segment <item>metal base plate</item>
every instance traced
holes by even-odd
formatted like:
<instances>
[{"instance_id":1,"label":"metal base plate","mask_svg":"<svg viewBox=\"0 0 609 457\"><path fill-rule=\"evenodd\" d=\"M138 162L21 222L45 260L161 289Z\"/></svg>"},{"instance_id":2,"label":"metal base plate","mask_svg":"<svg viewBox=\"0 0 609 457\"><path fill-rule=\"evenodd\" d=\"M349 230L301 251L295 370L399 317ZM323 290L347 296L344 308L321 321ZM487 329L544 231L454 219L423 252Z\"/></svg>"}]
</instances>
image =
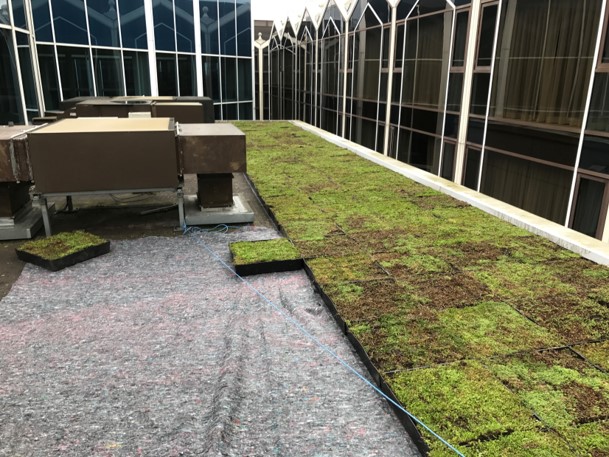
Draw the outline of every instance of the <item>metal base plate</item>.
<instances>
[{"instance_id":1,"label":"metal base plate","mask_svg":"<svg viewBox=\"0 0 609 457\"><path fill-rule=\"evenodd\" d=\"M196 194L184 196L185 219L186 225L206 225L229 224L249 223L254 221L254 213L245 202L243 202L239 196L233 196L233 206L220 208L200 208Z\"/></svg>"},{"instance_id":2,"label":"metal base plate","mask_svg":"<svg viewBox=\"0 0 609 457\"><path fill-rule=\"evenodd\" d=\"M30 203L16 214L15 218L0 218L0 240L10 240L29 239L33 238L36 234L43 226L42 213L40 208L34 206ZM54 214L55 208L55 203L49 204L49 211Z\"/></svg>"}]
</instances>

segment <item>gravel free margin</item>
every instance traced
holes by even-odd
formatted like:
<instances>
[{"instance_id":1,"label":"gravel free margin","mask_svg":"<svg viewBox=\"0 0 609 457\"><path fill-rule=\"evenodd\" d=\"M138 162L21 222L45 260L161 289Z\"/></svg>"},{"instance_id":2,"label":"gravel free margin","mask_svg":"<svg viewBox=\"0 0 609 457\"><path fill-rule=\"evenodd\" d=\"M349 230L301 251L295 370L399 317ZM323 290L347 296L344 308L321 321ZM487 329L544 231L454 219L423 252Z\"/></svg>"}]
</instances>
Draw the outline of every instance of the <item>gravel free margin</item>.
<instances>
[{"instance_id":1,"label":"gravel free margin","mask_svg":"<svg viewBox=\"0 0 609 457\"><path fill-rule=\"evenodd\" d=\"M152 237L113 243L111 253L54 274L28 265L10 292L0 303L0 456L85 456L179 455L240 456L357 456L418 455L416 448L383 399L301 335L295 328L223 267L201 246L203 242L227 262L229 241L268 239L278 236L270 229L244 228L228 234L207 233L175 238ZM303 271L249 277L249 281L360 372L365 370L317 296Z\"/></svg>"}]
</instances>

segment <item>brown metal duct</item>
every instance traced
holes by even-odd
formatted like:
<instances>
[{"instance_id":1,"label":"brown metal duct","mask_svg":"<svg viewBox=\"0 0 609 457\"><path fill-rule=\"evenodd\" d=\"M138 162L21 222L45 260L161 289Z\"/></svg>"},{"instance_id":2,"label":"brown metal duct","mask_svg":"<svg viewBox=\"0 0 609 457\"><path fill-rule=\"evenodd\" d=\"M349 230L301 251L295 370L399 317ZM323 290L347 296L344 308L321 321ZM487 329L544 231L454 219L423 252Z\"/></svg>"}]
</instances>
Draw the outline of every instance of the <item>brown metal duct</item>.
<instances>
[{"instance_id":1,"label":"brown metal duct","mask_svg":"<svg viewBox=\"0 0 609 457\"><path fill-rule=\"evenodd\" d=\"M42 194L132 190L174 188L179 186L175 145L175 128L172 120L167 118L133 119L93 118L63 119L29 134L29 150L37 192Z\"/></svg>"}]
</instances>

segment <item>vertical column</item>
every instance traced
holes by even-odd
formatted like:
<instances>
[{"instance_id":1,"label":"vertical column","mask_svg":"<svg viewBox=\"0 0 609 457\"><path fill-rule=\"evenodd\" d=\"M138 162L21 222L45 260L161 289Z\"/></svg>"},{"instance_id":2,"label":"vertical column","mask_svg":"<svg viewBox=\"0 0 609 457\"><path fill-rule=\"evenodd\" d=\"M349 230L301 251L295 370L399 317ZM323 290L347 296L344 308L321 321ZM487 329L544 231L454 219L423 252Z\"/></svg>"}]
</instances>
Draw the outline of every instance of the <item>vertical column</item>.
<instances>
[{"instance_id":1,"label":"vertical column","mask_svg":"<svg viewBox=\"0 0 609 457\"><path fill-rule=\"evenodd\" d=\"M473 73L476 55L476 49L478 34L478 26L480 18L481 8L481 0L472 0L469 23L468 37L465 61L463 87L456 152L455 161L455 183L462 184L463 176L468 124L470 109L470 101L472 89Z\"/></svg>"},{"instance_id":2,"label":"vertical column","mask_svg":"<svg viewBox=\"0 0 609 457\"><path fill-rule=\"evenodd\" d=\"M313 125L317 126L317 117L318 112L317 108L318 94L318 79L319 79L318 75L319 51L319 32L316 27L315 36L315 60L313 72L313 75L315 79L314 84L314 93L312 94L314 99L313 108L314 112Z\"/></svg>"},{"instance_id":3,"label":"vertical column","mask_svg":"<svg viewBox=\"0 0 609 457\"><path fill-rule=\"evenodd\" d=\"M24 2L27 26L29 31L28 37L33 74L36 95L38 106L38 112L41 117L45 110L45 106L42 83L38 58L35 36L35 27L33 18L33 14L30 2Z\"/></svg>"},{"instance_id":4,"label":"vertical column","mask_svg":"<svg viewBox=\"0 0 609 457\"><path fill-rule=\"evenodd\" d=\"M147 41L148 47L149 70L151 94L153 96L158 96L159 93L158 88L157 65L156 60L156 53L154 29L153 7L152 0L144 0L144 4L146 24Z\"/></svg>"},{"instance_id":5,"label":"vertical column","mask_svg":"<svg viewBox=\"0 0 609 457\"><path fill-rule=\"evenodd\" d=\"M258 49L258 66L259 70L258 72L259 104L259 120L264 120L264 70L263 66L264 62L264 44L256 44L256 48ZM259 39L259 41L262 41L261 33Z\"/></svg>"},{"instance_id":6,"label":"vertical column","mask_svg":"<svg viewBox=\"0 0 609 457\"><path fill-rule=\"evenodd\" d=\"M11 32L11 37L13 46L13 50L15 58L15 72L17 79L19 90L19 95L23 117L24 124L28 124L27 108L25 98L21 68L20 59L18 49L16 32L14 26L14 21L11 4L9 2L8 6L9 16L9 21L12 27L10 30Z\"/></svg>"},{"instance_id":7,"label":"vertical column","mask_svg":"<svg viewBox=\"0 0 609 457\"><path fill-rule=\"evenodd\" d=\"M342 118L341 135L344 139L346 136L346 121L347 99L348 73L348 69L349 39L349 17L346 17L344 21L344 29L345 39L343 65L343 81L342 114L343 112Z\"/></svg>"},{"instance_id":8,"label":"vertical column","mask_svg":"<svg viewBox=\"0 0 609 457\"><path fill-rule=\"evenodd\" d=\"M93 88L93 96L98 96L97 88L97 84L95 70L95 64L91 44L91 37L89 23L89 16L88 11L87 2L88 1L84 0L84 7L83 5L84 10L87 29L88 50L90 58L90 66L92 74L91 73Z\"/></svg>"},{"instance_id":9,"label":"vertical column","mask_svg":"<svg viewBox=\"0 0 609 457\"><path fill-rule=\"evenodd\" d=\"M387 86L387 97L385 123L383 149L383 154L387 157L389 150L390 123L391 117L391 107L393 88L393 71L395 59L395 52L397 25L397 5L391 5L391 19L389 51L388 62L389 68Z\"/></svg>"}]
</instances>

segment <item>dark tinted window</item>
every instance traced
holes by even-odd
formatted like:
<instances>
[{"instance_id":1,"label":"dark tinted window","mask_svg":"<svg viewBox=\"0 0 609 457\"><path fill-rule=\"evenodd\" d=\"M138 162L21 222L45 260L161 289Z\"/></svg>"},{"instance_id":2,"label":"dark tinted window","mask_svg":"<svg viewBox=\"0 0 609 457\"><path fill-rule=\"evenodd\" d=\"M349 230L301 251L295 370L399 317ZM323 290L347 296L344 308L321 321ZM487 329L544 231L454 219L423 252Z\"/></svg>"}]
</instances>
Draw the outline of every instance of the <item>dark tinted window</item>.
<instances>
[{"instance_id":1,"label":"dark tinted window","mask_svg":"<svg viewBox=\"0 0 609 457\"><path fill-rule=\"evenodd\" d=\"M195 52L194 37L193 10L192 0L175 0L175 11L177 35L177 45L178 51L187 52Z\"/></svg>"},{"instance_id":2,"label":"dark tinted window","mask_svg":"<svg viewBox=\"0 0 609 457\"><path fill-rule=\"evenodd\" d=\"M220 0L219 3L220 41L221 48L220 53L224 55L236 55L236 27L235 4L235 0Z\"/></svg>"},{"instance_id":3,"label":"dark tinted window","mask_svg":"<svg viewBox=\"0 0 609 457\"><path fill-rule=\"evenodd\" d=\"M38 41L53 41L52 36L52 32L50 18L50 12L48 2L47 0L32 0L32 8L35 30L35 36Z\"/></svg>"},{"instance_id":4,"label":"dark tinted window","mask_svg":"<svg viewBox=\"0 0 609 457\"><path fill-rule=\"evenodd\" d=\"M119 47L118 18L116 0L88 0L87 3L91 41L92 45Z\"/></svg>"},{"instance_id":5,"label":"dark tinted window","mask_svg":"<svg viewBox=\"0 0 609 457\"><path fill-rule=\"evenodd\" d=\"M174 22L173 5L171 1L165 0L155 0L153 4L154 27L155 31L155 45L157 50L171 51L175 51L175 39Z\"/></svg>"},{"instance_id":6,"label":"dark tinted window","mask_svg":"<svg viewBox=\"0 0 609 457\"><path fill-rule=\"evenodd\" d=\"M128 48L147 49L147 40L145 16L144 5L144 0L118 0L118 4L120 12L120 16L121 28L123 47Z\"/></svg>"},{"instance_id":7,"label":"dark tinted window","mask_svg":"<svg viewBox=\"0 0 609 457\"><path fill-rule=\"evenodd\" d=\"M205 54L218 54L219 50L218 41L218 5L216 1L204 0L200 2L201 26L201 32L202 52Z\"/></svg>"},{"instance_id":8,"label":"dark tinted window","mask_svg":"<svg viewBox=\"0 0 609 457\"><path fill-rule=\"evenodd\" d=\"M87 28L84 7L84 2L74 2L67 0L53 0L54 27L56 39L58 43L88 44Z\"/></svg>"}]
</instances>

